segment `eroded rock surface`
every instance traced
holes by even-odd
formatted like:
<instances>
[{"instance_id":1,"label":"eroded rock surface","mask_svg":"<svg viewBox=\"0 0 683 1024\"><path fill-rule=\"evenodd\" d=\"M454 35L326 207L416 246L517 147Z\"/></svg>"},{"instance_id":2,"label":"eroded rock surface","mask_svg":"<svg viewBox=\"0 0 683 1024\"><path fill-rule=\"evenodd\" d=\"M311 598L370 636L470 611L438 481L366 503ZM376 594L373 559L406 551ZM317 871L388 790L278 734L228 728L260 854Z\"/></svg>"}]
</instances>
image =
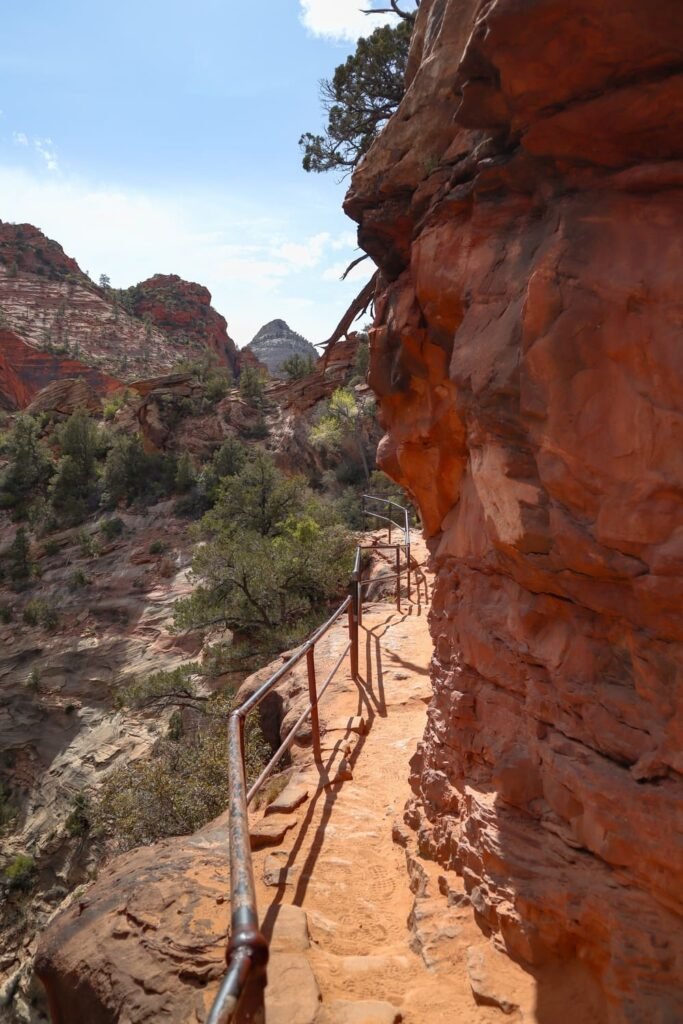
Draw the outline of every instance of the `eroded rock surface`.
<instances>
[{"instance_id":1,"label":"eroded rock surface","mask_svg":"<svg viewBox=\"0 0 683 1024\"><path fill-rule=\"evenodd\" d=\"M411 83L400 109L355 173L345 208L359 223L359 241L381 268L370 375L387 433L380 450L382 467L411 491L420 505L437 577L432 612L434 693L425 736L413 761L414 806L409 813L423 852L463 875L479 921L511 953L534 965L553 957L587 962L598 977L615 1021L672 1021L683 1015L683 878L681 725L683 630L683 398L680 345L683 214L683 19L677 2L604 4L601 0L422 0L411 59Z\"/></svg>"}]
</instances>

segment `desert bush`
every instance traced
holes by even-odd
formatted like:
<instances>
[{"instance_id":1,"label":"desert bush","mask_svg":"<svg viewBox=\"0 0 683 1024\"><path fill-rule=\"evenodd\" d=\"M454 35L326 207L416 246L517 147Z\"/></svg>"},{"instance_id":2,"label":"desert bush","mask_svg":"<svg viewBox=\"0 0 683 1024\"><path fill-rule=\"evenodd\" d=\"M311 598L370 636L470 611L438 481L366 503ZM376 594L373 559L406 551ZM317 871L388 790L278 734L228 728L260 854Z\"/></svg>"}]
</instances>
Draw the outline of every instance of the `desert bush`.
<instances>
[{"instance_id":1,"label":"desert bush","mask_svg":"<svg viewBox=\"0 0 683 1024\"><path fill-rule=\"evenodd\" d=\"M77 536L80 553L85 557L98 557L102 551L96 538L85 529L80 529Z\"/></svg>"},{"instance_id":2,"label":"desert bush","mask_svg":"<svg viewBox=\"0 0 683 1024\"><path fill-rule=\"evenodd\" d=\"M226 784L228 770L225 737L225 719L232 707L231 699L221 696L212 698L210 709L203 717L199 728L189 736L182 735L177 739L163 738L151 756L115 770L104 783L93 817L94 823L124 849L151 843L168 836L190 834L226 809L229 795ZM257 777L267 756L267 747L263 739L257 714L247 720L245 735L246 769L249 781Z\"/></svg>"},{"instance_id":3,"label":"desert bush","mask_svg":"<svg viewBox=\"0 0 683 1024\"><path fill-rule=\"evenodd\" d=\"M67 834L73 837L80 837L85 835L89 832L91 825L91 812L90 800L87 794L82 791L75 794L70 801L71 809L65 820L64 826Z\"/></svg>"},{"instance_id":4,"label":"desert bush","mask_svg":"<svg viewBox=\"0 0 683 1024\"><path fill-rule=\"evenodd\" d=\"M294 354L282 363L281 369L285 372L289 380L296 380L301 379L313 372L314 366L314 362L311 356L305 357L299 354Z\"/></svg>"},{"instance_id":5,"label":"desert bush","mask_svg":"<svg viewBox=\"0 0 683 1024\"><path fill-rule=\"evenodd\" d=\"M57 611L53 605L45 599L36 597L29 600L24 607L22 615L24 623L33 626L39 625L47 629L54 629L58 622L58 615Z\"/></svg>"},{"instance_id":6,"label":"desert bush","mask_svg":"<svg viewBox=\"0 0 683 1024\"><path fill-rule=\"evenodd\" d=\"M82 588L87 585L87 578L82 569L77 569L69 576L69 588L72 590L77 590Z\"/></svg>"},{"instance_id":7,"label":"desert bush","mask_svg":"<svg viewBox=\"0 0 683 1024\"><path fill-rule=\"evenodd\" d=\"M148 549L150 554L156 555L164 553L166 550L166 544L159 538L152 541Z\"/></svg>"},{"instance_id":8,"label":"desert bush","mask_svg":"<svg viewBox=\"0 0 683 1024\"><path fill-rule=\"evenodd\" d=\"M100 531L108 542L109 542L122 535L124 528L124 523L120 518L115 516L101 521L99 525Z\"/></svg>"},{"instance_id":9,"label":"desert bush","mask_svg":"<svg viewBox=\"0 0 683 1024\"><path fill-rule=\"evenodd\" d=\"M176 491L182 494L188 492L194 484L195 480L195 475L191 461L188 452L183 452L178 461L174 481Z\"/></svg>"},{"instance_id":10,"label":"desert bush","mask_svg":"<svg viewBox=\"0 0 683 1024\"><path fill-rule=\"evenodd\" d=\"M17 854L5 868L3 873L5 882L10 889L16 890L27 891L31 888L36 869L34 860L31 856L24 854Z\"/></svg>"}]
</instances>

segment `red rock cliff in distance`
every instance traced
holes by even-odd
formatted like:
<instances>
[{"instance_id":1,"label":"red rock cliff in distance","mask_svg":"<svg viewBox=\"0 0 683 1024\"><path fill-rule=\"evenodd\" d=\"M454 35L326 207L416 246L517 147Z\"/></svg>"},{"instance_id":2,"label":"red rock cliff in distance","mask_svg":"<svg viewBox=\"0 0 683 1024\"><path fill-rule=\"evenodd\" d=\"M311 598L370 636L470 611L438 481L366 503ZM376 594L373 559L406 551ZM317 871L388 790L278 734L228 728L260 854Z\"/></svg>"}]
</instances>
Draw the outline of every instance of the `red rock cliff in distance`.
<instances>
[{"instance_id":1,"label":"red rock cliff in distance","mask_svg":"<svg viewBox=\"0 0 683 1024\"><path fill-rule=\"evenodd\" d=\"M438 577L431 616L433 696L426 733L414 760L414 806L407 812L424 852L463 873L479 920L513 955L533 964L550 957L582 959L597 972L613 1022L670 1022L683 1019L683 839L682 835L683 577L683 17L679 0L620 0L422 0L415 31L409 87L401 107L354 175L345 208L359 223L359 239L382 269L371 349L371 378L386 429L381 455L382 466L419 501Z\"/></svg>"},{"instance_id":2,"label":"red rock cliff in distance","mask_svg":"<svg viewBox=\"0 0 683 1024\"><path fill-rule=\"evenodd\" d=\"M227 321L211 305L211 294L208 289L198 284L182 280L178 275L166 275L158 274L129 289L132 300L133 312L139 317L149 316L152 323L168 336L181 342L205 346L218 357L219 362L230 367L233 372L237 371L238 359L236 345L227 332Z\"/></svg>"},{"instance_id":3,"label":"red rock cliff in distance","mask_svg":"<svg viewBox=\"0 0 683 1024\"><path fill-rule=\"evenodd\" d=\"M41 389L54 380L76 375L84 376L99 393L109 389L109 382L168 373L181 359L202 359L207 349L235 372L237 361L236 347L227 333L226 320L212 308L209 290L175 276L158 275L126 291L97 287L60 246L31 224L11 224L0 221L0 328L12 333L15 340L11 346L7 336L0 337L0 405L9 408L23 407Z\"/></svg>"}]
</instances>

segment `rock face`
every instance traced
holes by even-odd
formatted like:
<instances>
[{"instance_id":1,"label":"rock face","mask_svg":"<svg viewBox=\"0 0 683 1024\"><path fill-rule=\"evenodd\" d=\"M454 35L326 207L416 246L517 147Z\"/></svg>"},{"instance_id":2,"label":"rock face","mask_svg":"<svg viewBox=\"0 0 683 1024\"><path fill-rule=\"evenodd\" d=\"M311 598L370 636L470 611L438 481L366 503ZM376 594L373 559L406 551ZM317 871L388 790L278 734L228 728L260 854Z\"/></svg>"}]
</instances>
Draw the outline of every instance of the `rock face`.
<instances>
[{"instance_id":1,"label":"rock face","mask_svg":"<svg viewBox=\"0 0 683 1024\"><path fill-rule=\"evenodd\" d=\"M246 348L265 366L271 376L283 378L287 376L282 369L282 364L288 359L295 355L315 361L319 355L314 346L299 334L295 332L282 319L276 319L262 326Z\"/></svg>"},{"instance_id":2,"label":"rock face","mask_svg":"<svg viewBox=\"0 0 683 1024\"><path fill-rule=\"evenodd\" d=\"M676 0L648 7L635 0L613 5L591 0L423 0L417 19L406 99L354 175L345 208L359 223L359 241L382 269L369 373L387 433L380 449L381 467L409 489L420 505L437 577L431 618L433 695L425 737L413 761L414 806L407 812L425 854L462 873L479 921L511 954L535 965L551 957L588 963L603 986L613 1022L670 1021L683 1017L683 840L681 836L683 660L683 399L680 340L683 215L683 20Z\"/></svg>"},{"instance_id":3,"label":"rock face","mask_svg":"<svg viewBox=\"0 0 683 1024\"><path fill-rule=\"evenodd\" d=\"M63 383L65 379L82 378L90 389L100 395L111 392L122 386L120 381L96 368L85 364L79 360L34 348L14 332L0 327L0 407L11 410L25 408L39 394L47 383Z\"/></svg>"},{"instance_id":4,"label":"rock face","mask_svg":"<svg viewBox=\"0 0 683 1024\"><path fill-rule=\"evenodd\" d=\"M237 350L234 342L227 332L227 321L211 306L211 295L207 288L195 283L184 281L177 275L155 275L130 289L134 314L141 318L148 316L153 324L168 336L182 343L204 346L216 355L219 362L230 367L233 372L237 369L238 361Z\"/></svg>"},{"instance_id":5,"label":"rock face","mask_svg":"<svg viewBox=\"0 0 683 1024\"><path fill-rule=\"evenodd\" d=\"M99 395L111 390L122 380L166 373L180 360L202 358L208 350L224 365L237 370L237 350L227 331L226 320L212 308L209 290L174 276L158 275L125 292L96 286L60 246L30 224L16 225L0 222L0 406L10 409L23 408L44 386L63 377L83 376Z\"/></svg>"},{"instance_id":6,"label":"rock face","mask_svg":"<svg viewBox=\"0 0 683 1024\"><path fill-rule=\"evenodd\" d=\"M176 666L198 651L197 638L178 638L171 633L174 600L189 593L189 543L185 521L174 519L170 501L139 514L121 512L124 534L109 544L94 523L55 534L32 549L41 569L40 580L21 592L4 585L2 603L6 614L0 624L0 787L18 816L3 833L0 878L0 1020L42 1021L40 988L31 979L31 961L44 924L75 888L93 878L103 852L91 836L70 833L67 822L77 794L92 795L110 770L147 754L166 727L165 718L113 707L112 693L126 678ZM21 853L34 859L35 875L29 892L6 890L4 872L8 862ZM58 621L54 628L25 621L23 613L29 600L39 598L55 611ZM0 521L0 550L6 550L16 531L4 515ZM163 538L166 554L152 555L151 542Z\"/></svg>"}]
</instances>

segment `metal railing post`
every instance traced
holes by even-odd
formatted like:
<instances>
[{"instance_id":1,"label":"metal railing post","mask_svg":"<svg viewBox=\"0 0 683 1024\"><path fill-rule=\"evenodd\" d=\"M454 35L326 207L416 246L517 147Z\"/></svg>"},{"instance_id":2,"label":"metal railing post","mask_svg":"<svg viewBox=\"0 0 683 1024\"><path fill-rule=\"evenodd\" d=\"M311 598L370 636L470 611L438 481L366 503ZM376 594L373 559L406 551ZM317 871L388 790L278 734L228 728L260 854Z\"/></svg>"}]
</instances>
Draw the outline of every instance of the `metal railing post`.
<instances>
[{"instance_id":1,"label":"metal railing post","mask_svg":"<svg viewBox=\"0 0 683 1024\"><path fill-rule=\"evenodd\" d=\"M409 514L406 508L404 517L405 519L405 544L406 562L407 584L407 596L409 603L412 598L411 592L411 588L410 535Z\"/></svg>"},{"instance_id":2,"label":"metal railing post","mask_svg":"<svg viewBox=\"0 0 683 1024\"><path fill-rule=\"evenodd\" d=\"M348 611L349 638L351 643L350 655L351 669L351 674L354 681L358 680L358 667L359 655L358 646L359 624L359 586L358 573L356 570L352 575L349 591L351 599Z\"/></svg>"},{"instance_id":3,"label":"metal railing post","mask_svg":"<svg viewBox=\"0 0 683 1024\"><path fill-rule=\"evenodd\" d=\"M400 547L397 543L395 550L396 572L396 605L399 612L401 611L401 585L400 562Z\"/></svg>"},{"instance_id":4,"label":"metal railing post","mask_svg":"<svg viewBox=\"0 0 683 1024\"><path fill-rule=\"evenodd\" d=\"M311 719L314 755L316 763L321 763L320 736L320 731L317 698L315 663L314 656L315 648L313 645L306 653L308 685L309 691L309 698L311 706Z\"/></svg>"}]
</instances>

